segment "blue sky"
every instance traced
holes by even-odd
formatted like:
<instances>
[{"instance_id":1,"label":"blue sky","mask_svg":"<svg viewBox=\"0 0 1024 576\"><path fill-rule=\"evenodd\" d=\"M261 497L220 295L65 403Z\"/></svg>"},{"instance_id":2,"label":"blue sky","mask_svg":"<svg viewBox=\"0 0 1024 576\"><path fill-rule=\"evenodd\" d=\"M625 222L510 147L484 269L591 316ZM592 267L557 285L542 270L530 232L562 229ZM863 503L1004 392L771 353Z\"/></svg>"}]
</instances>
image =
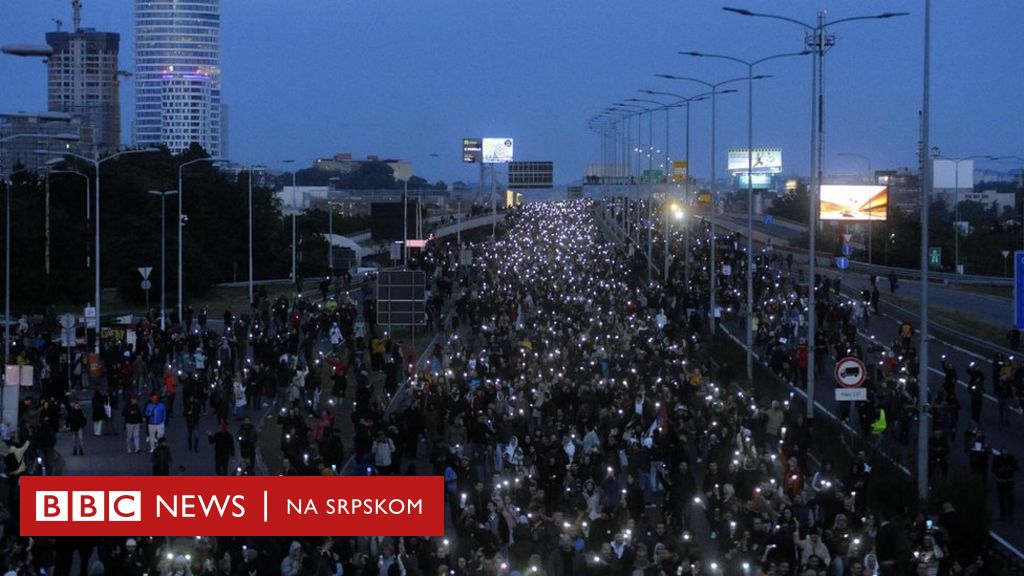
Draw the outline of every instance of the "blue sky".
<instances>
[{"instance_id":1,"label":"blue sky","mask_svg":"<svg viewBox=\"0 0 1024 576\"><path fill-rule=\"evenodd\" d=\"M746 74L741 65L678 56L677 51L721 52L748 59L802 49L802 31L795 24L723 13L726 4L813 22L819 9L828 9L830 19L892 11L912 12L905 18L842 24L831 30L838 40L826 58L826 170L831 173L863 172L863 160L835 157L839 151L869 155L874 168L914 166L922 83L923 1L687 0L222 0L223 101L230 106L230 154L233 160L285 168L280 160L294 158L308 166L314 158L348 150L358 157L373 154L410 159L419 174L433 180L475 179L476 169L460 162L460 139L465 136L506 136L515 138L517 160L554 160L558 183L580 179L587 163L600 161L600 139L584 127L587 119L616 100L644 97L639 88L695 95L700 87L653 77L658 72L717 81ZM932 143L948 155L1024 154L1024 45L1018 34L1024 11L1021 0L934 0L933 39ZM802 58L767 63L759 72L775 76L755 86L755 146L782 146L786 172L805 174L809 167L810 59ZM0 0L0 43L42 42L55 16L71 26L70 0ZM45 107L45 70L39 62L0 56L0 111L39 111ZM83 26L122 33L122 69L133 68L132 2L128 0L85 0ZM726 149L746 144L746 92L719 97L717 164L724 167ZM695 103L692 118L692 173L701 178L708 173L710 109ZM672 114L670 151L682 156L683 113ZM130 134L133 94L130 80L122 89L122 114L126 140ZM664 144L664 116L655 116L655 144Z\"/></svg>"}]
</instances>

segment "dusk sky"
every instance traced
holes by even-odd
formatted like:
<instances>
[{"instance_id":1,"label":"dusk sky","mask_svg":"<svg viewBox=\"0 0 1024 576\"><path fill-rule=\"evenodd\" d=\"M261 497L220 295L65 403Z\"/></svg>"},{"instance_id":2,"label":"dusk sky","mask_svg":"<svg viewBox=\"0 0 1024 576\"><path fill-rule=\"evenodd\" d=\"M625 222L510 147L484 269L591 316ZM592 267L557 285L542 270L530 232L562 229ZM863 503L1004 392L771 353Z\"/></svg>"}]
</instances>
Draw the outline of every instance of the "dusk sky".
<instances>
[{"instance_id":1,"label":"dusk sky","mask_svg":"<svg viewBox=\"0 0 1024 576\"><path fill-rule=\"evenodd\" d=\"M558 184L581 179L586 164L600 161L600 139L585 127L586 120L616 100L645 97L640 88L690 95L703 91L700 85L654 78L658 72L717 81L746 75L745 67L727 62L679 56L678 51L718 52L749 59L802 49L802 28L786 22L728 14L720 9L728 4L813 22L819 8L828 9L830 20L890 11L910 11L910 17L842 24L832 29L838 40L826 59L826 172L833 174L864 173L863 160L835 156L836 151L869 155L874 169L914 167L922 89L923 1L609 0L456 1L452 0L222 0L221 11L223 102L229 105L229 153L232 160L284 169L281 160L294 158L306 167L316 158L348 151L359 157L374 154L413 161L416 173L432 180L476 180L476 167L461 164L460 138L471 136L514 137L517 160L554 160ZM1020 0L934 0L933 27L932 143L948 155L1024 155L1024 47L1019 31L1024 5ZM809 167L810 58L804 57L767 63L756 72L775 76L755 84L755 146L782 146L786 174L807 174ZM71 27L70 0L1 0L0 43L41 43L57 17ZM39 111L45 109L45 68L38 60L0 56L0 112ZM84 0L83 26L122 34L121 68L134 68L131 0ZM746 145L746 91L741 82L739 93L719 97L718 165L723 172L727 148ZM710 106L698 102L692 109L692 174L707 177ZM121 88L124 142L130 141L134 88L129 79ZM683 112L673 112L670 148L673 156L683 156ZM664 114L655 115L655 145L664 146Z\"/></svg>"}]
</instances>

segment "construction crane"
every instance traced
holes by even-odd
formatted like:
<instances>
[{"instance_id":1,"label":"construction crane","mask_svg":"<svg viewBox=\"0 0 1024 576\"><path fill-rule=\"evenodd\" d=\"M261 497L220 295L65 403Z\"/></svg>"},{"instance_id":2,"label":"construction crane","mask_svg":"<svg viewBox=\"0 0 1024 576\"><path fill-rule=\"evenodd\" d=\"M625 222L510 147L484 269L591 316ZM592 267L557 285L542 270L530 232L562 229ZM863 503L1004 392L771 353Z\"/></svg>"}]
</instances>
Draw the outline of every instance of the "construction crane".
<instances>
[{"instance_id":1,"label":"construction crane","mask_svg":"<svg viewBox=\"0 0 1024 576\"><path fill-rule=\"evenodd\" d=\"M62 29L63 21L59 19L53 18L50 19L56 24L56 31L61 33Z\"/></svg>"},{"instance_id":2,"label":"construction crane","mask_svg":"<svg viewBox=\"0 0 1024 576\"><path fill-rule=\"evenodd\" d=\"M80 0L72 0L73 16L73 24L74 26L73 31L76 32L81 29L81 11L82 5Z\"/></svg>"}]
</instances>

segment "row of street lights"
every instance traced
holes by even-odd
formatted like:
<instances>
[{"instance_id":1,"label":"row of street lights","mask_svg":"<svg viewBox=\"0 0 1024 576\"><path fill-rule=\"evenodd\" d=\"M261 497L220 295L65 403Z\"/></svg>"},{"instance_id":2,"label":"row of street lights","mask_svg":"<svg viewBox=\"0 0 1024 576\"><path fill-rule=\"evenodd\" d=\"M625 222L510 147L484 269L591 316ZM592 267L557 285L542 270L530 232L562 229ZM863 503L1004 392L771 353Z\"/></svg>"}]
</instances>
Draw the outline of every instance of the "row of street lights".
<instances>
[{"instance_id":1,"label":"row of street lights","mask_svg":"<svg viewBox=\"0 0 1024 576\"><path fill-rule=\"evenodd\" d=\"M829 27L852 21L887 19L906 15L906 13L886 12L874 15L843 18L827 22L825 11L819 13L816 24L810 24L785 16L755 12L740 8L724 7L726 11L740 15L781 20L799 25L806 30L804 48L801 52L784 53L753 60L745 60L728 55L681 51L682 55L723 59L747 66L747 76L714 83L697 78L658 73L659 78L697 83L710 89L712 106L711 119L710 191L711 195L710 226L710 330L714 333L716 315L716 230L717 194L715 164L716 138L716 101L723 85L744 80L748 82L747 247L746 365L748 378L752 377L753 322L753 258L752 227L754 198L752 173L753 169L753 80L771 77L764 75L754 76L754 67L769 60L813 54L812 67L811 173L812 179L809 196L809 282L807 316L807 358L807 417L813 419L815 400L816 298L814 280L816 273L816 235L819 209L818 202L824 167L824 58L827 50L835 45L835 37L827 33ZM643 109L639 112L629 111L620 104L606 109L597 117L606 116L610 124L615 125L623 119L644 113L652 114L655 109ZM921 374L927 374L927 343L923 341ZM927 443L927 428L926 415L922 411L921 441ZM921 377L922 409L927 397L927 381ZM922 251L926 251L927 240L922 239ZM927 316L922 313L922 319L926 330ZM926 261L922 259L922 271L926 266ZM925 218L923 233L928 226ZM927 181L924 191L927 200ZM926 291L921 296L926 302Z\"/></svg>"}]
</instances>

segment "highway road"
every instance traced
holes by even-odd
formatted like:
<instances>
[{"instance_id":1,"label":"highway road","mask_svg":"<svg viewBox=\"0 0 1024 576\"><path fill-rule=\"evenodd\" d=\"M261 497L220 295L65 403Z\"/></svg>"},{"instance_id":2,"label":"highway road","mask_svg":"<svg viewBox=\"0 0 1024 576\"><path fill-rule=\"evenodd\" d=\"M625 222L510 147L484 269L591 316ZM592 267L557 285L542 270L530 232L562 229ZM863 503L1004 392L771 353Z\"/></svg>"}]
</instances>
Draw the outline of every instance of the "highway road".
<instances>
[{"instance_id":1,"label":"highway road","mask_svg":"<svg viewBox=\"0 0 1024 576\"><path fill-rule=\"evenodd\" d=\"M1016 403L1010 408L1008 425L999 424L998 402L993 392L991 359L938 339L932 338L929 348L929 366L928 383L932 391L940 389L944 376L941 366L944 359L956 366L959 378L957 395L960 405L958 424L955 438L950 441L949 468L951 476L968 475L967 454L964 449L964 433L971 420L970 405L964 371L971 362L979 363L984 374L986 394L980 424L989 445L996 450L1009 450L1024 457L1024 445L1018 431L1024 428L1024 414ZM1024 559L1024 526L999 521L994 482L989 475L989 511L993 535L1004 542L1019 558ZM895 341L902 319L882 315L871 317L869 325L858 331L862 346L872 341L888 345ZM990 305L994 308L1005 303L989 302L993 297L937 287L932 292L950 307L969 310L972 314ZM814 399L819 409L835 416L839 414L838 404L833 396L836 385L833 374L834 363L827 363L822 370L823 376L817 382ZM890 439L884 442L884 448L893 460L902 464L909 474L916 470L916 425L915 421L908 444L902 445ZM741 346L746 342L744 321L738 317L725 323L726 329ZM855 276L844 277L844 286L859 290L869 282L866 276ZM916 283L901 281L900 293L904 296L914 291ZM855 413L851 412L851 431L859 431L860 427L854 419ZM880 279L883 302L888 291L887 283ZM840 276L840 271L833 269L821 271L831 276ZM766 236L755 231L755 243L764 240ZM729 218L732 230L737 228L735 220ZM764 248L762 244L755 244L755 249ZM914 345L919 345L915 336ZM794 263L794 274L798 266Z\"/></svg>"}]
</instances>

